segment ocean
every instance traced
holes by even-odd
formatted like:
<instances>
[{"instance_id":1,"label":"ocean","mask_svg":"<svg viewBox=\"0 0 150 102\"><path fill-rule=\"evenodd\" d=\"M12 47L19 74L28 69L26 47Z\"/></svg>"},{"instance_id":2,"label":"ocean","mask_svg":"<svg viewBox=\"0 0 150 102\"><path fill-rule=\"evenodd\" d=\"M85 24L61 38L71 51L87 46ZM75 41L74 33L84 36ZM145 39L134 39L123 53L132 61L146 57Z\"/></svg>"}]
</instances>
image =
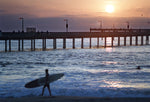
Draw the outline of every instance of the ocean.
<instances>
[{"instance_id":1,"label":"ocean","mask_svg":"<svg viewBox=\"0 0 150 102\"><path fill-rule=\"evenodd\" d=\"M19 52L15 51L11 52L1 52L4 51L4 41L0 41L0 75L0 97L9 97L40 96L42 93L42 86L37 88L28 89L23 86L28 82L35 79L45 76L45 69L49 69L49 74L64 73L64 77L50 84L52 95L57 96L74 96L109 97L150 97L150 45L138 46L128 46L100 48L84 49L79 48L81 44L80 39L76 39L76 49L69 49L72 45L70 40L67 40L67 45L68 49L63 49L44 51L29 51ZM12 41L12 50L17 50L17 41ZM41 40L36 40L36 48L41 48L42 45ZM25 48L27 51L30 47L30 41L25 41ZM62 40L60 39L57 44L58 48L62 46ZM96 46L96 40L92 38L92 46ZM51 48L50 45L52 46L51 41L47 41L48 48ZM86 47L90 46L88 44L89 40L87 39L84 46ZM49 94L47 89L45 89L45 96L48 96ZM136 69L137 66L141 66L141 70ZM103 43L102 39L100 42Z\"/></svg>"}]
</instances>

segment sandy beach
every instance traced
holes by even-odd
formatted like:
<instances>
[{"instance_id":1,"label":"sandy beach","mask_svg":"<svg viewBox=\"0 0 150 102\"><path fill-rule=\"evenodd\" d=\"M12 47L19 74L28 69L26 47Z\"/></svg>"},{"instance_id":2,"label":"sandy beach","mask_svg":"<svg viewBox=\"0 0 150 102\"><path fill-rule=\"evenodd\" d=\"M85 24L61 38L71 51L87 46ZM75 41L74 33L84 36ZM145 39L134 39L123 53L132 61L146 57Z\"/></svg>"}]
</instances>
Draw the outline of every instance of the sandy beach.
<instances>
[{"instance_id":1,"label":"sandy beach","mask_svg":"<svg viewBox=\"0 0 150 102\"><path fill-rule=\"evenodd\" d=\"M92 97L81 97L65 96L61 96L47 97L49 96L45 97L47 96L41 97L42 96L38 97L29 97L13 98L0 98L0 102L150 102L150 98L137 98L139 97L135 98L108 98Z\"/></svg>"}]
</instances>

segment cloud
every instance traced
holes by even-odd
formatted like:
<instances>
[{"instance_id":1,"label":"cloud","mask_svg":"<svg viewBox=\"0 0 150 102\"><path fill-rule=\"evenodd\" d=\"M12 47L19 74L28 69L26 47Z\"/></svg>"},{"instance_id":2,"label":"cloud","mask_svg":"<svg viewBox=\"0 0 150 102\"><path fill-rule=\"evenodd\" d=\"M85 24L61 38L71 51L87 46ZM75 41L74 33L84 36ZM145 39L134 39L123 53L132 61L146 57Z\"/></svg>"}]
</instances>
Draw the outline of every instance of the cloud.
<instances>
[{"instance_id":1,"label":"cloud","mask_svg":"<svg viewBox=\"0 0 150 102\"><path fill-rule=\"evenodd\" d=\"M3 14L5 11L6 10L0 10L0 14Z\"/></svg>"},{"instance_id":2,"label":"cloud","mask_svg":"<svg viewBox=\"0 0 150 102\"><path fill-rule=\"evenodd\" d=\"M142 8L139 7L135 8L137 7L133 8L131 8L133 9L129 8L121 11L118 13L122 15L122 17L150 17L149 13L150 9L150 8L144 8L140 7Z\"/></svg>"}]
</instances>

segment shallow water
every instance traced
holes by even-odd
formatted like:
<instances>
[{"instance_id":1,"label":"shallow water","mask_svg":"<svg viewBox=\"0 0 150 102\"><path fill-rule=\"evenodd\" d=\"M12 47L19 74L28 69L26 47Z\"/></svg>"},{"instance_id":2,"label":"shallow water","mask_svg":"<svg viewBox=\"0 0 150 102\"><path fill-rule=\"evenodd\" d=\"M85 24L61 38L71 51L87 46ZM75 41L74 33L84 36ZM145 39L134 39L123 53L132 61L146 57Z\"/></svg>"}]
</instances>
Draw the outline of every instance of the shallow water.
<instances>
[{"instance_id":1,"label":"shallow water","mask_svg":"<svg viewBox=\"0 0 150 102\"><path fill-rule=\"evenodd\" d=\"M25 83L38 78L45 76L45 69L49 69L49 74L59 73L63 73L66 75L59 80L51 84L52 95L76 96L85 96L108 97L150 97L150 46L129 46L127 47L118 47L110 48L102 49L104 48L98 49L80 49L58 50L47 51L23 52L9 52L5 53L0 51L0 97L10 97L33 96L37 96L41 95L42 87L31 89L27 89L24 87ZM141 66L141 70L136 69L137 66ZM49 95L46 89L45 94L46 96Z\"/></svg>"}]
</instances>

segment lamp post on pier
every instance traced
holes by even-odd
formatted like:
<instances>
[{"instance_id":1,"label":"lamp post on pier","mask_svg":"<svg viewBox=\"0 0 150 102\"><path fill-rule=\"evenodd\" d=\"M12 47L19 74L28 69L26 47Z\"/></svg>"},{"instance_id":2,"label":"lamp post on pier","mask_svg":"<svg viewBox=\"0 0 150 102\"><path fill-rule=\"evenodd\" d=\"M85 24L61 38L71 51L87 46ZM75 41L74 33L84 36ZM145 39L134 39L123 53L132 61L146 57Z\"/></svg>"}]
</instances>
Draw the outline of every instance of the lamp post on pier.
<instances>
[{"instance_id":1,"label":"lamp post on pier","mask_svg":"<svg viewBox=\"0 0 150 102\"><path fill-rule=\"evenodd\" d=\"M24 18L22 17L18 18L22 21L22 32L24 32Z\"/></svg>"},{"instance_id":2,"label":"lamp post on pier","mask_svg":"<svg viewBox=\"0 0 150 102\"><path fill-rule=\"evenodd\" d=\"M128 20L126 23L127 23L127 29L129 29L130 28L130 24Z\"/></svg>"},{"instance_id":3,"label":"lamp post on pier","mask_svg":"<svg viewBox=\"0 0 150 102\"><path fill-rule=\"evenodd\" d=\"M66 23L66 32L68 32L68 19L64 19L64 20Z\"/></svg>"}]
</instances>

